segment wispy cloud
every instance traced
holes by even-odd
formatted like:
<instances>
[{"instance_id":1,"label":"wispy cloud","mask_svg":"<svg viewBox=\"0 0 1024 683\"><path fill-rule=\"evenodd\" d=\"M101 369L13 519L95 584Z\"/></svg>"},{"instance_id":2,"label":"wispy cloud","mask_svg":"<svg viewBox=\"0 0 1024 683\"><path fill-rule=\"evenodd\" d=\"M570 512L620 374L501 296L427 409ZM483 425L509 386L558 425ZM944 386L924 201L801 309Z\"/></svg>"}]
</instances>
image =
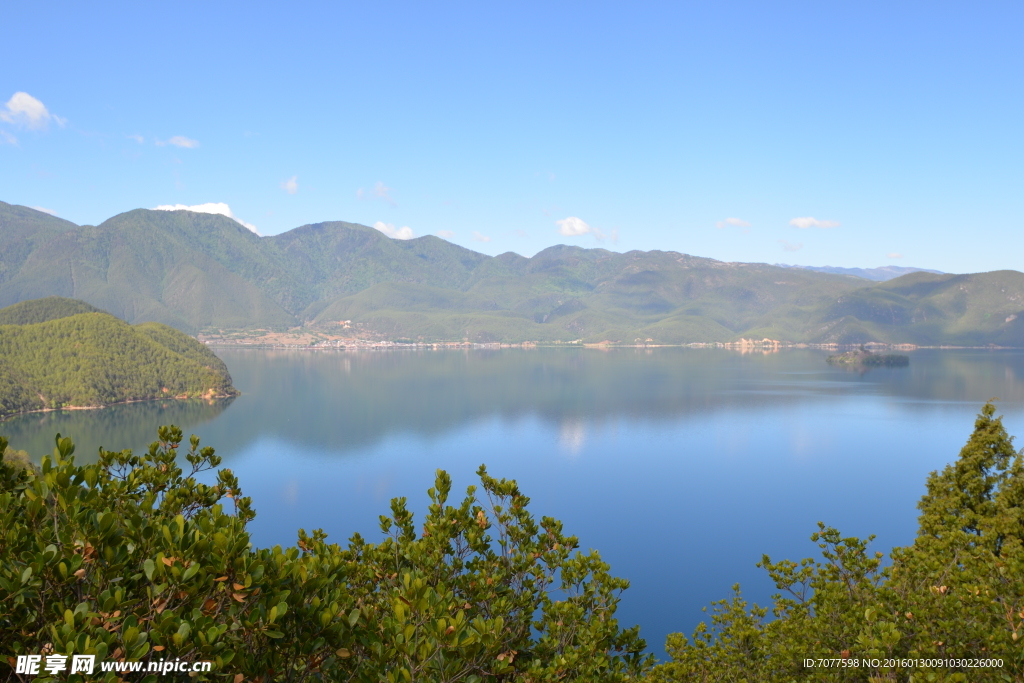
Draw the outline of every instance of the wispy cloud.
<instances>
[{"instance_id":1,"label":"wispy cloud","mask_svg":"<svg viewBox=\"0 0 1024 683\"><path fill-rule=\"evenodd\" d=\"M136 142L139 144L144 144L144 139L142 135L132 134L125 137Z\"/></svg>"},{"instance_id":2,"label":"wispy cloud","mask_svg":"<svg viewBox=\"0 0 1024 683\"><path fill-rule=\"evenodd\" d=\"M159 205L152 210L173 211L189 211L199 213L217 214L225 216L233 220L247 228L257 235L260 235L258 229L253 225L242 220L233 214L228 204L224 203L207 203L196 205L184 205L180 204L170 205Z\"/></svg>"},{"instance_id":3,"label":"wispy cloud","mask_svg":"<svg viewBox=\"0 0 1024 683\"><path fill-rule=\"evenodd\" d=\"M472 236L473 241L485 243L489 243L492 239L491 237L484 235L477 231L473 231Z\"/></svg>"},{"instance_id":4,"label":"wispy cloud","mask_svg":"<svg viewBox=\"0 0 1024 683\"><path fill-rule=\"evenodd\" d=\"M181 148L193 149L199 147L200 143L196 140L183 136L174 136L165 141L158 139L154 140L157 146L163 146L170 145Z\"/></svg>"},{"instance_id":5,"label":"wispy cloud","mask_svg":"<svg viewBox=\"0 0 1024 683\"><path fill-rule=\"evenodd\" d=\"M406 226L397 229L395 225L377 221L372 227L386 235L394 239L406 240L414 238L415 236L411 228Z\"/></svg>"},{"instance_id":6,"label":"wispy cloud","mask_svg":"<svg viewBox=\"0 0 1024 683\"><path fill-rule=\"evenodd\" d=\"M733 217L729 217L721 221L716 222L716 229L722 229L728 226L732 226L744 228L749 228L752 224L745 220Z\"/></svg>"},{"instance_id":7,"label":"wispy cloud","mask_svg":"<svg viewBox=\"0 0 1024 683\"><path fill-rule=\"evenodd\" d=\"M833 228L841 226L838 221L828 220L820 220L813 217L798 217L790 220L789 224L794 227L801 229L818 228Z\"/></svg>"},{"instance_id":8,"label":"wispy cloud","mask_svg":"<svg viewBox=\"0 0 1024 683\"><path fill-rule=\"evenodd\" d=\"M371 190L368 191L363 188L357 189L356 194L357 199L379 199L392 206L398 206L397 202L391 195L393 188L387 187L382 181L378 181Z\"/></svg>"},{"instance_id":9,"label":"wispy cloud","mask_svg":"<svg viewBox=\"0 0 1024 683\"><path fill-rule=\"evenodd\" d=\"M18 146L18 141L16 137L8 132L0 129L0 140L4 143L13 145Z\"/></svg>"},{"instance_id":10,"label":"wispy cloud","mask_svg":"<svg viewBox=\"0 0 1024 683\"><path fill-rule=\"evenodd\" d=\"M199 142L196 140L188 138L184 136L173 136L168 141L169 144L181 148L186 148L190 149L199 147Z\"/></svg>"},{"instance_id":11,"label":"wispy cloud","mask_svg":"<svg viewBox=\"0 0 1024 683\"><path fill-rule=\"evenodd\" d=\"M280 187L285 190L288 194L295 195L298 191L297 175L296 175L280 183Z\"/></svg>"},{"instance_id":12,"label":"wispy cloud","mask_svg":"<svg viewBox=\"0 0 1024 683\"><path fill-rule=\"evenodd\" d=\"M900 259L904 257L904 255L900 253L896 252L891 252L887 254L887 258L892 259Z\"/></svg>"},{"instance_id":13,"label":"wispy cloud","mask_svg":"<svg viewBox=\"0 0 1024 683\"><path fill-rule=\"evenodd\" d=\"M20 91L15 93L4 105L0 112L0 121L32 130L45 130L51 121L55 122L62 127L66 124L66 119L51 114L43 103L39 100L25 92Z\"/></svg>"},{"instance_id":14,"label":"wispy cloud","mask_svg":"<svg viewBox=\"0 0 1024 683\"><path fill-rule=\"evenodd\" d=\"M790 252L794 252L799 250L803 247L803 243L792 243L785 240L778 240L784 250Z\"/></svg>"},{"instance_id":15,"label":"wispy cloud","mask_svg":"<svg viewBox=\"0 0 1024 683\"><path fill-rule=\"evenodd\" d=\"M53 216L57 216L57 213L55 211L39 206L31 206L30 208Z\"/></svg>"},{"instance_id":16,"label":"wispy cloud","mask_svg":"<svg viewBox=\"0 0 1024 683\"><path fill-rule=\"evenodd\" d=\"M445 239L451 239L456 234L450 230L441 230L434 234Z\"/></svg>"}]
</instances>

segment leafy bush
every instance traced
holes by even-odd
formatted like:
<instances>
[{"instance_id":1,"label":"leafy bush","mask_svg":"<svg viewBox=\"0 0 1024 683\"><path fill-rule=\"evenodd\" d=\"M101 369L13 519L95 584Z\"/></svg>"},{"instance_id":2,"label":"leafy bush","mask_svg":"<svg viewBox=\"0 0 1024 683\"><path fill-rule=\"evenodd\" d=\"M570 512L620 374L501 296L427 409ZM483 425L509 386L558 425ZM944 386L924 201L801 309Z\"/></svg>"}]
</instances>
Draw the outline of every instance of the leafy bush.
<instances>
[{"instance_id":1,"label":"leafy bush","mask_svg":"<svg viewBox=\"0 0 1024 683\"><path fill-rule=\"evenodd\" d=\"M822 548L824 563L812 560L772 562L766 555L761 563L782 593L774 596L772 610L746 604L737 587L734 599L715 603L710 627L701 623L691 638L672 633L666 645L673 661L657 666L649 679L654 682L683 681L1024 681L1024 466L992 405L986 403L958 460L928 477L927 492L920 501L919 532L912 546L894 549L886 566L881 553L868 553L868 541L845 537L823 524L811 538ZM1002 659L1003 667L938 666L922 664L922 660L994 659ZM829 668L804 667L804 659L835 659L840 665ZM915 660L893 667L885 660ZM863 660L879 660L880 666L867 666Z\"/></svg>"},{"instance_id":2,"label":"leafy bush","mask_svg":"<svg viewBox=\"0 0 1024 683\"><path fill-rule=\"evenodd\" d=\"M102 451L96 465L76 465L72 441L57 435L56 447L38 469L5 462L0 472L0 633L12 665L17 654L96 654L98 660L210 660L213 670L198 679L273 681L634 681L651 663L637 628L620 629L614 617L620 593L629 583L611 576L597 553L576 553L577 543L554 518L535 521L514 481L493 479L480 467L483 500L472 486L459 506L447 505L452 480L439 470L421 531L417 530L404 498L392 501L390 517L380 517L385 540L374 545L355 534L346 548L327 542L323 531L299 532L297 547L253 549L245 526L256 516L230 470L218 470L215 485L199 483L195 476L217 467L220 459L193 435L186 455L188 473L177 464L181 430L162 426L147 454Z\"/></svg>"}]
</instances>

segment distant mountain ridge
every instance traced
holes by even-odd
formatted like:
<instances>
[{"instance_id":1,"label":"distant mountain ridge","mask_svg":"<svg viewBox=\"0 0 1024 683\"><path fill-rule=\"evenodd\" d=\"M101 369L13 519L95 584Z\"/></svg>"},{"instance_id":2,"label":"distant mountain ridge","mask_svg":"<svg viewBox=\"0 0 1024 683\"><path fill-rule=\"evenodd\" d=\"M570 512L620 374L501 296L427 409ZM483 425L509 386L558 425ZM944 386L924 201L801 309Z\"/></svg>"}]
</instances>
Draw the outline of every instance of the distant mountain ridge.
<instances>
[{"instance_id":1,"label":"distant mountain ridge","mask_svg":"<svg viewBox=\"0 0 1024 683\"><path fill-rule=\"evenodd\" d=\"M848 275L874 281L885 281L908 274L916 272L924 272L936 274L945 274L941 271L912 267L891 266L893 265L871 268L850 268L826 266L821 267L783 264L774 264L780 267L805 269L818 272L842 275Z\"/></svg>"},{"instance_id":2,"label":"distant mountain ridge","mask_svg":"<svg viewBox=\"0 0 1024 683\"><path fill-rule=\"evenodd\" d=\"M784 341L852 344L873 341L895 343L1024 346L1024 274L1014 271L961 275L916 272L879 283L847 275L753 263L728 263L676 252L617 252L558 245L527 258L510 252L492 258L432 236L397 241L370 227L344 222L328 222L302 226L280 235L260 237L225 216L178 211L133 210L113 217L98 226L79 226L28 208L0 203L0 306L52 295L77 298L133 323L155 321L192 333L205 329L283 328L305 324L337 329L341 320L391 339L497 341L592 341L678 343L728 341L767 337Z\"/></svg>"}]
</instances>

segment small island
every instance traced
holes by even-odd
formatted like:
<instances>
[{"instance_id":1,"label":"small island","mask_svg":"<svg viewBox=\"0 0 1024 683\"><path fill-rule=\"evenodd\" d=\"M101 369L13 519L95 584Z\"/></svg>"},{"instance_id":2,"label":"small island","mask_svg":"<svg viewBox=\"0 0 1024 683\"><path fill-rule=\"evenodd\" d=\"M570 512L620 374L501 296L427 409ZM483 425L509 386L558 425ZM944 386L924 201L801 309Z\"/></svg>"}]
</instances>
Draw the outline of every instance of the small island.
<instances>
[{"instance_id":1,"label":"small island","mask_svg":"<svg viewBox=\"0 0 1024 683\"><path fill-rule=\"evenodd\" d=\"M828 356L826 360L828 364L850 368L897 367L905 367L909 365L909 356L897 354L876 354L862 347L860 349L835 355Z\"/></svg>"}]
</instances>

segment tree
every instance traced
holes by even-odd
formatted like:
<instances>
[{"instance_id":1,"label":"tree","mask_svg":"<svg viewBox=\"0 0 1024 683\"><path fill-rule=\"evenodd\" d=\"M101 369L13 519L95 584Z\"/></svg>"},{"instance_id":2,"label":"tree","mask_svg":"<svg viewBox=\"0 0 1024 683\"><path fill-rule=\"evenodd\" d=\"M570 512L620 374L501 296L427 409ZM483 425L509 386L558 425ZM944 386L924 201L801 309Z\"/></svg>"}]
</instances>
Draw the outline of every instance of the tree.
<instances>
[{"instance_id":1,"label":"tree","mask_svg":"<svg viewBox=\"0 0 1024 683\"><path fill-rule=\"evenodd\" d=\"M1013 671L1019 681L1024 672L1024 629L1024 556L1022 515L1024 511L1024 465L991 402L983 407L971 436L955 462L928 476L927 491L920 502L919 532L912 547L894 549L886 602L898 606L906 622L901 626L909 652L918 657L1003 657L1004 672Z\"/></svg>"},{"instance_id":2,"label":"tree","mask_svg":"<svg viewBox=\"0 0 1024 683\"><path fill-rule=\"evenodd\" d=\"M774 596L771 621L765 608L747 606L738 593L733 600L715 603L711 628L701 623L691 639L676 633L667 638L671 661L654 668L651 681L905 681L1023 681L1024 673L1024 465L991 402L981 409L974 431L955 462L928 477L927 492L920 501L919 532L912 546L893 549L888 566L882 564L882 553L868 553L868 541L845 537L821 524L812 538L822 550L823 564L811 559L773 563L766 555L761 563L782 592ZM1002 667L934 666L926 660L1001 659ZM803 659L833 659L838 667L804 667ZM885 660L904 660L892 667Z\"/></svg>"}]
</instances>

